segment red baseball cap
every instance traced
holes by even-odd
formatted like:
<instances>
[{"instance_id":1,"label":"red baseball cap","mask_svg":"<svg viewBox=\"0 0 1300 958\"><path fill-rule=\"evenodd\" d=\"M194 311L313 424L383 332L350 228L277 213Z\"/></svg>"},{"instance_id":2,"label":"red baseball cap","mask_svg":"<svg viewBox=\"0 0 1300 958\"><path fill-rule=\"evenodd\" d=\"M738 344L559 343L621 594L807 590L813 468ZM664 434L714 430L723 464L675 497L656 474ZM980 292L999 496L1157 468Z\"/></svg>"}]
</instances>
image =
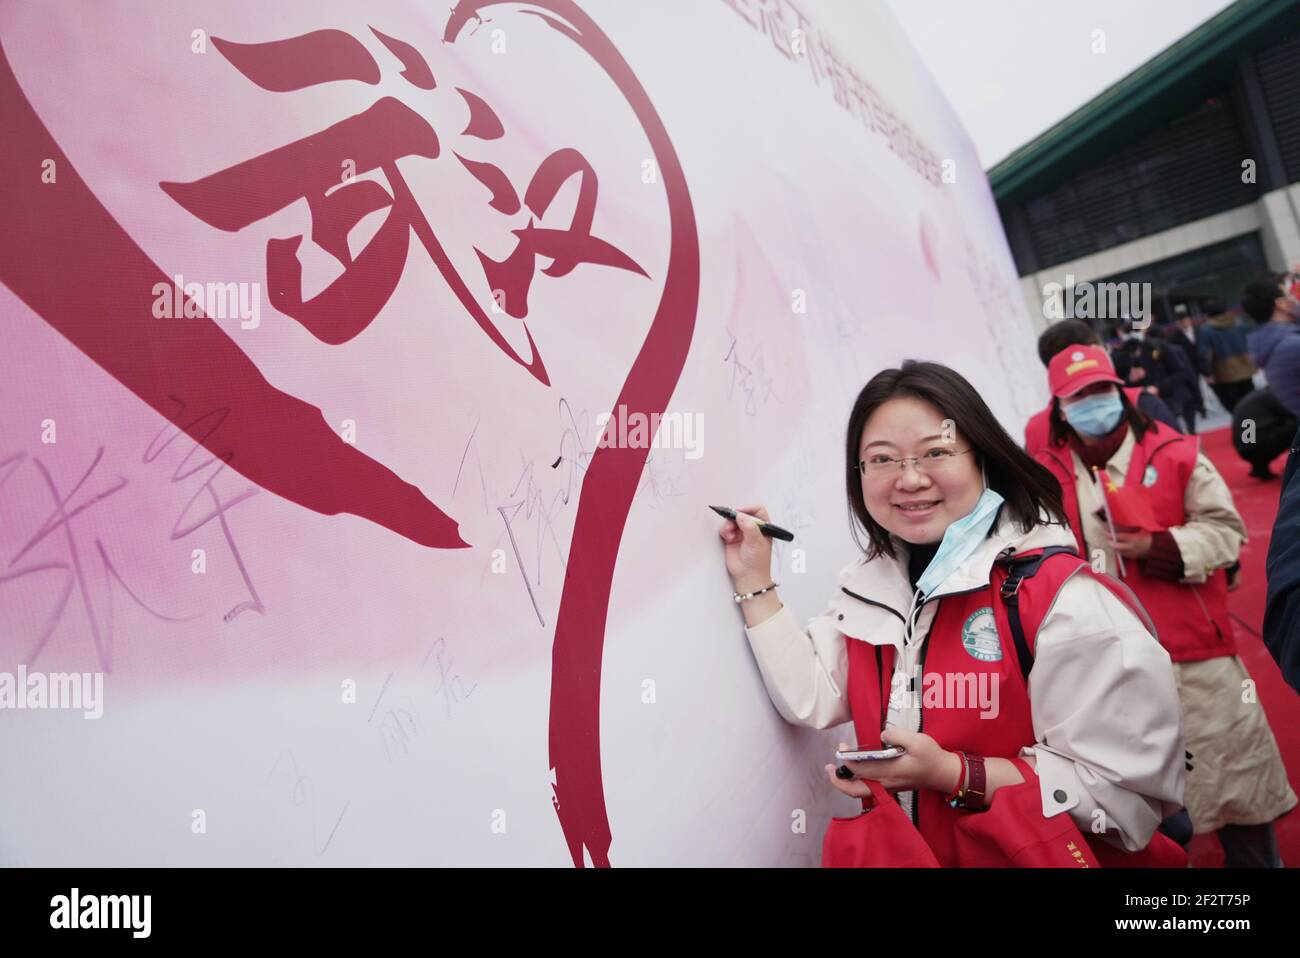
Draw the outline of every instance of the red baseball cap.
<instances>
[{"instance_id":1,"label":"red baseball cap","mask_svg":"<svg viewBox=\"0 0 1300 958\"><path fill-rule=\"evenodd\" d=\"M1110 357L1103 348L1096 346L1077 345L1068 347L1055 355L1050 361L1048 369L1050 392L1058 398L1068 397L1091 384L1107 382L1123 385L1123 381L1116 373Z\"/></svg>"}]
</instances>

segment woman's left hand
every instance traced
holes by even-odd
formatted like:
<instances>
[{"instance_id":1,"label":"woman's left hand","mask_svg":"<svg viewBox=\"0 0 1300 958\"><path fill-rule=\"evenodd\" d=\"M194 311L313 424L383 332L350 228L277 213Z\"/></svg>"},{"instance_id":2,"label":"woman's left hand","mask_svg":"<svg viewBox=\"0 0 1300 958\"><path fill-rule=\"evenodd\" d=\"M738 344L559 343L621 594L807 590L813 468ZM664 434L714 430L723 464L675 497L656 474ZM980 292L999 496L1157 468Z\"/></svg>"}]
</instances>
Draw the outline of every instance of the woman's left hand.
<instances>
[{"instance_id":1,"label":"woman's left hand","mask_svg":"<svg viewBox=\"0 0 1300 958\"><path fill-rule=\"evenodd\" d=\"M1142 531L1117 531L1111 539L1112 548L1126 558L1133 559L1141 559L1147 557L1150 553L1153 539L1151 533Z\"/></svg>"},{"instance_id":2,"label":"woman's left hand","mask_svg":"<svg viewBox=\"0 0 1300 958\"><path fill-rule=\"evenodd\" d=\"M948 792L952 790L961 771L961 760L956 753L945 750L929 735L891 726L882 731L883 746L897 745L905 748L905 753L897 758L843 763L856 775L853 780L842 780L835 775L836 765L828 763L825 767L832 784L844 794L860 799L870 794L870 788L863 780L877 781L889 791L904 791L924 788Z\"/></svg>"}]
</instances>

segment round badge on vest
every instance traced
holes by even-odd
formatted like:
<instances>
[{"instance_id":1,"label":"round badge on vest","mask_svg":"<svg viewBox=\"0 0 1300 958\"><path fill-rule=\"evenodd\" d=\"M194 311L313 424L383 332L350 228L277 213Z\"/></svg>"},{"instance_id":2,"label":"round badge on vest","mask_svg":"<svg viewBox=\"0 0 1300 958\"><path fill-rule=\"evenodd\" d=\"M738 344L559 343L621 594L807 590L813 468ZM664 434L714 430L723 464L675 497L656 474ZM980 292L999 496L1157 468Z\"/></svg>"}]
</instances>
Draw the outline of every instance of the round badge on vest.
<instances>
[{"instance_id":1,"label":"round badge on vest","mask_svg":"<svg viewBox=\"0 0 1300 958\"><path fill-rule=\"evenodd\" d=\"M1002 648L998 635L992 607L985 607L978 610L968 617L962 628L962 639L964 648L970 655L978 660L988 662L998 661L1002 659Z\"/></svg>"},{"instance_id":2,"label":"round badge on vest","mask_svg":"<svg viewBox=\"0 0 1300 958\"><path fill-rule=\"evenodd\" d=\"M1150 487L1154 486L1158 478L1158 471L1154 465L1147 465L1142 478L1142 485L1146 487Z\"/></svg>"}]
</instances>

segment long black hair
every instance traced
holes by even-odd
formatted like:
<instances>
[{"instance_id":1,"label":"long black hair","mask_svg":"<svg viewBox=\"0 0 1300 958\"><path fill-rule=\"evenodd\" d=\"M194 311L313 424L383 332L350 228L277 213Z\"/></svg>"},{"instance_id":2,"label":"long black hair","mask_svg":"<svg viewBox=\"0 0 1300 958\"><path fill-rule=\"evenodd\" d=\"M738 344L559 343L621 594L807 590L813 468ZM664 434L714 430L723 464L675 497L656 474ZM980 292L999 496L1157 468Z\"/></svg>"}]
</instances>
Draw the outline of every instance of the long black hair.
<instances>
[{"instance_id":1,"label":"long black hair","mask_svg":"<svg viewBox=\"0 0 1300 958\"><path fill-rule=\"evenodd\" d=\"M1148 430L1155 428L1153 419L1133 404L1124 388L1116 386L1123 408L1122 421L1126 421L1133 432L1135 441L1140 442ZM1072 430L1062 413L1059 399L1053 396L1049 418L1049 445L1056 447L1064 446L1067 442Z\"/></svg>"},{"instance_id":2,"label":"long black hair","mask_svg":"<svg viewBox=\"0 0 1300 958\"><path fill-rule=\"evenodd\" d=\"M1052 474L1017 445L998 422L985 402L968 381L956 371L939 363L909 360L900 367L880 371L861 389L850 414L846 436L847 492L852 534L869 558L895 555L888 531L869 515L862 494L858 461L863 428L874 411L890 399L913 396L931 403L953 422L975 451L987 477L987 485L1005 499L1004 507L1024 532L1040 522L1042 512L1053 522L1065 523L1060 486ZM864 547L858 535L859 527L869 535L869 547Z\"/></svg>"}]
</instances>

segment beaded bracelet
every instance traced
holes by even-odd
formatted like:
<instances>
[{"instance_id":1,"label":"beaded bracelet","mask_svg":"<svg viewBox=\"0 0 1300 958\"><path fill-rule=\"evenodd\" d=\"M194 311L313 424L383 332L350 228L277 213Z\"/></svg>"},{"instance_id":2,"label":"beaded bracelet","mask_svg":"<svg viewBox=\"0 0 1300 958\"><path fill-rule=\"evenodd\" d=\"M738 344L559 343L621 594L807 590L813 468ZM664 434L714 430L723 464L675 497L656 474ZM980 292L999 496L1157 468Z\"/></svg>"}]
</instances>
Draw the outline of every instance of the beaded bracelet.
<instances>
[{"instance_id":1,"label":"beaded bracelet","mask_svg":"<svg viewBox=\"0 0 1300 958\"><path fill-rule=\"evenodd\" d=\"M777 587L777 583L773 582L772 584L758 591L742 594L733 592L733 598L736 604L763 594Z\"/></svg>"}]
</instances>

